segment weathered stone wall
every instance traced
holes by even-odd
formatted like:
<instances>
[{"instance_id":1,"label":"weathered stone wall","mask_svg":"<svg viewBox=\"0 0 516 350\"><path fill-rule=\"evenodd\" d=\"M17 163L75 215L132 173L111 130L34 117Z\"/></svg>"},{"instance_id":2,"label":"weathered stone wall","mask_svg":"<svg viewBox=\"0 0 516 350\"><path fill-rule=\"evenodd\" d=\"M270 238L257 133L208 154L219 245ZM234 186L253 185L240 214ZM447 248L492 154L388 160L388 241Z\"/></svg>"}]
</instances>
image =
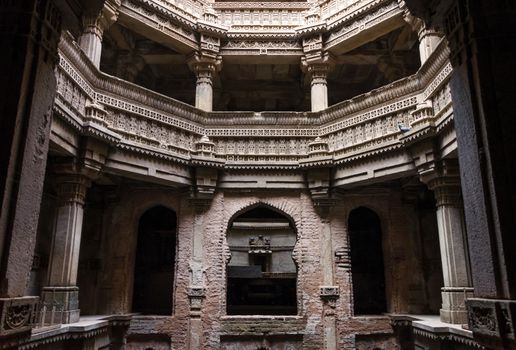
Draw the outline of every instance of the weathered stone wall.
<instances>
[{"instance_id":1,"label":"weathered stone wall","mask_svg":"<svg viewBox=\"0 0 516 350\"><path fill-rule=\"evenodd\" d=\"M387 316L353 316L352 282L350 265L343 264L333 253L348 248L347 220L351 210L363 206L373 209L381 219L385 267L386 290L388 313L417 313L425 309L428 304L423 267L419 217L413 201L407 201L398 187L379 190L343 194L330 210L329 218L331 227L333 266L324 264L322 232L323 224L309 194L304 191L220 191L215 194L209 207L202 214L202 281L205 291L201 312L202 332L194 335L199 339L201 349L228 349L265 344L273 349L284 349L287 343L291 349L322 349L325 339L324 325L328 312L320 296L320 286L324 285L324 275L330 273L334 279L333 285L340 286L340 295L335 304L337 349L352 349L358 345L355 335L359 335L361 348L380 339L382 347L395 349L392 329ZM96 311L103 314L131 312L135 253L139 217L148 209L157 205L163 205L175 211L178 218L177 244L174 301L174 309L169 316L139 316L132 319L128 337L156 335L170 337L172 349L189 349L190 305L187 293L192 281L193 267L191 263L195 213L187 193L171 190L140 188L127 188L120 192L117 200L106 204L103 220L102 260L97 297L99 304ZM269 207L284 214L295 226L297 241L293 251L293 258L298 268L298 316L226 316L226 265L230 255L226 236L229 225L241 213L260 205ZM284 344L281 335L291 335L291 341Z\"/></svg>"}]
</instances>

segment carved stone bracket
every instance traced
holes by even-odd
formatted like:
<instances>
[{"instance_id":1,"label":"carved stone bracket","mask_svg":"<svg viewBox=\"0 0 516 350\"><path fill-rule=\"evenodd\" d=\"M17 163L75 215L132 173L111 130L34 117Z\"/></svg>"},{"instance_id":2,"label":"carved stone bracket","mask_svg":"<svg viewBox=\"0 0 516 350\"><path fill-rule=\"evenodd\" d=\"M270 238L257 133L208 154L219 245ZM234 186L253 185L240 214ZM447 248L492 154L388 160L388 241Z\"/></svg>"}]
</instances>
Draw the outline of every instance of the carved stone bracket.
<instances>
[{"instance_id":1,"label":"carved stone bracket","mask_svg":"<svg viewBox=\"0 0 516 350\"><path fill-rule=\"evenodd\" d=\"M195 185L192 188L190 194L190 204L194 207L196 211L201 212L209 208L210 206L216 189L218 177L218 170L214 168L202 167L196 167L193 181Z\"/></svg>"},{"instance_id":2,"label":"carved stone bracket","mask_svg":"<svg viewBox=\"0 0 516 350\"><path fill-rule=\"evenodd\" d=\"M331 316L335 315L336 302L340 295L340 291L339 286L320 286L320 297L325 305L324 310L326 316Z\"/></svg>"},{"instance_id":3,"label":"carved stone bracket","mask_svg":"<svg viewBox=\"0 0 516 350\"><path fill-rule=\"evenodd\" d=\"M32 320L33 321L35 317L36 308L39 298L30 296L31 297L7 298L0 298L0 318L1 322L0 327L0 337L10 336L31 331Z\"/></svg>"},{"instance_id":4,"label":"carved stone bracket","mask_svg":"<svg viewBox=\"0 0 516 350\"><path fill-rule=\"evenodd\" d=\"M198 316L200 316L201 309L202 307L202 303L205 297L205 288L201 286L190 286L188 289L187 293L190 301L190 311L191 315Z\"/></svg>"}]
</instances>

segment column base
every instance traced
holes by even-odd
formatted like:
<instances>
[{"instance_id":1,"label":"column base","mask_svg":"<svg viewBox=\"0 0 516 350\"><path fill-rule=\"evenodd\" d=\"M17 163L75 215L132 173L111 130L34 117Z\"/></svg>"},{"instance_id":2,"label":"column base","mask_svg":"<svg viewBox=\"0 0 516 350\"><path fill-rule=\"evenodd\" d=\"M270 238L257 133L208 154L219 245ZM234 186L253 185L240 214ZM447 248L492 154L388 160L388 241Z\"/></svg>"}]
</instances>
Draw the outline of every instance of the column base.
<instances>
[{"instance_id":1,"label":"column base","mask_svg":"<svg viewBox=\"0 0 516 350\"><path fill-rule=\"evenodd\" d=\"M64 324L78 322L80 317L79 300L79 287L44 287L42 294L42 304L41 311L42 323L49 325L62 323Z\"/></svg>"},{"instance_id":2,"label":"column base","mask_svg":"<svg viewBox=\"0 0 516 350\"><path fill-rule=\"evenodd\" d=\"M442 322L456 324L467 324L468 322L467 312L465 304L465 300L473 297L473 288L469 287L445 287L441 289L442 303L442 307L440 311L440 319Z\"/></svg>"}]
</instances>

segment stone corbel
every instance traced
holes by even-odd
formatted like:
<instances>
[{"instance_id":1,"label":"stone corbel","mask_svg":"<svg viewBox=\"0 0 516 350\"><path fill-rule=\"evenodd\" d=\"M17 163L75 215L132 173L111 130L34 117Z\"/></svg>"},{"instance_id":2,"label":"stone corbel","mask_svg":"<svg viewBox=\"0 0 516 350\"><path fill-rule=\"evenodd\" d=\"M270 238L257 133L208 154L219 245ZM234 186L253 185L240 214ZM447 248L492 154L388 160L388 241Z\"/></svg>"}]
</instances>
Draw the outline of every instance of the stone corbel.
<instances>
[{"instance_id":1,"label":"stone corbel","mask_svg":"<svg viewBox=\"0 0 516 350\"><path fill-rule=\"evenodd\" d=\"M193 207L199 212L207 210L211 204L212 200L214 196L217 184L218 178L218 169L214 168L206 167L196 167L194 171L194 177L193 179L194 185L191 190L190 195L190 202Z\"/></svg>"},{"instance_id":2,"label":"stone corbel","mask_svg":"<svg viewBox=\"0 0 516 350\"><path fill-rule=\"evenodd\" d=\"M324 312L325 316L335 316L335 312L336 306L337 301L340 296L339 286L320 286L320 297L323 302L324 306Z\"/></svg>"},{"instance_id":3,"label":"stone corbel","mask_svg":"<svg viewBox=\"0 0 516 350\"><path fill-rule=\"evenodd\" d=\"M109 153L109 144L103 141L93 137L84 137L81 141L81 145L78 159L80 167L78 171L91 179L95 179L99 177L102 171Z\"/></svg>"},{"instance_id":4,"label":"stone corbel","mask_svg":"<svg viewBox=\"0 0 516 350\"><path fill-rule=\"evenodd\" d=\"M210 72L210 79L214 73L219 72L222 68L222 57L217 54L204 50L200 50L193 53L187 58L187 63L189 67L196 75L203 72Z\"/></svg>"}]
</instances>

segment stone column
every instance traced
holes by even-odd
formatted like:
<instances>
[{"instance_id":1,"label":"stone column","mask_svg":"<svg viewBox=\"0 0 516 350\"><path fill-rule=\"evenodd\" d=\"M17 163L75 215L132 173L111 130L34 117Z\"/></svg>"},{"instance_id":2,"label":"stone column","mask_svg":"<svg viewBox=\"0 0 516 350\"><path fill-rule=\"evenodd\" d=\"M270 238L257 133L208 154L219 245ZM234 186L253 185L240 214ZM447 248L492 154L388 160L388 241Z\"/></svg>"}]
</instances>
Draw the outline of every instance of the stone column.
<instances>
[{"instance_id":1,"label":"stone column","mask_svg":"<svg viewBox=\"0 0 516 350\"><path fill-rule=\"evenodd\" d=\"M418 35L419 43L420 60L422 65L426 61L435 49L440 41L443 35L434 29L430 27L421 19L413 16L408 10L405 5L405 1L401 1L401 8L404 14L404 19Z\"/></svg>"},{"instance_id":2,"label":"stone column","mask_svg":"<svg viewBox=\"0 0 516 350\"><path fill-rule=\"evenodd\" d=\"M427 28L421 20L421 24L417 31L419 40L419 44L420 60L422 65L428 59L439 43L442 37L442 35L434 29Z\"/></svg>"},{"instance_id":3,"label":"stone column","mask_svg":"<svg viewBox=\"0 0 516 350\"><path fill-rule=\"evenodd\" d=\"M43 301L47 308L56 307L57 314L54 319L58 321L61 317L61 323L71 323L79 321L78 294L80 289L76 286L83 218L83 212L86 192L91 180L80 174L62 175L58 180L58 193L59 207L57 211L56 220L50 254L47 286L43 288Z\"/></svg>"},{"instance_id":4,"label":"stone column","mask_svg":"<svg viewBox=\"0 0 516 350\"><path fill-rule=\"evenodd\" d=\"M220 71L222 62L220 56L213 57L209 56L205 56L199 53L195 53L189 60L190 67L197 77L196 86L195 107L205 111L212 111L213 107L213 79L216 72Z\"/></svg>"},{"instance_id":5,"label":"stone column","mask_svg":"<svg viewBox=\"0 0 516 350\"><path fill-rule=\"evenodd\" d=\"M320 111L326 109L328 106L327 79L328 70L328 66L324 65L313 65L309 67L309 71L311 76L311 110L314 112Z\"/></svg>"},{"instance_id":6,"label":"stone column","mask_svg":"<svg viewBox=\"0 0 516 350\"><path fill-rule=\"evenodd\" d=\"M444 284L442 291L442 307L440 311L441 321L445 322L462 324L467 323L467 314L464 300L473 296L473 291L469 268L469 258L467 252L466 234L459 178L458 173L453 176L440 176L430 181L429 186L434 192L437 208L437 218Z\"/></svg>"},{"instance_id":7,"label":"stone column","mask_svg":"<svg viewBox=\"0 0 516 350\"><path fill-rule=\"evenodd\" d=\"M0 57L0 108L1 112L0 123L0 317L0 338L8 336L13 343L25 337L29 337L38 296L26 296L34 253L49 143L49 137L53 103L56 91L56 81L54 69L57 59L57 46L59 41L61 18L59 9L49 0L0 2L0 43L2 50Z\"/></svg>"},{"instance_id":8,"label":"stone column","mask_svg":"<svg viewBox=\"0 0 516 350\"><path fill-rule=\"evenodd\" d=\"M88 9L89 11L82 17L83 32L79 39L79 44L81 48L90 59L95 66L99 69L101 56L103 33L118 19L118 12L117 8L121 5L119 0L107 0L101 9Z\"/></svg>"},{"instance_id":9,"label":"stone column","mask_svg":"<svg viewBox=\"0 0 516 350\"><path fill-rule=\"evenodd\" d=\"M327 52L318 56L314 59L313 57L309 58L305 57L302 62L302 69L309 75L311 87L311 107L312 113L326 109L328 105L327 78L328 74L334 66L334 62L332 58Z\"/></svg>"}]
</instances>

